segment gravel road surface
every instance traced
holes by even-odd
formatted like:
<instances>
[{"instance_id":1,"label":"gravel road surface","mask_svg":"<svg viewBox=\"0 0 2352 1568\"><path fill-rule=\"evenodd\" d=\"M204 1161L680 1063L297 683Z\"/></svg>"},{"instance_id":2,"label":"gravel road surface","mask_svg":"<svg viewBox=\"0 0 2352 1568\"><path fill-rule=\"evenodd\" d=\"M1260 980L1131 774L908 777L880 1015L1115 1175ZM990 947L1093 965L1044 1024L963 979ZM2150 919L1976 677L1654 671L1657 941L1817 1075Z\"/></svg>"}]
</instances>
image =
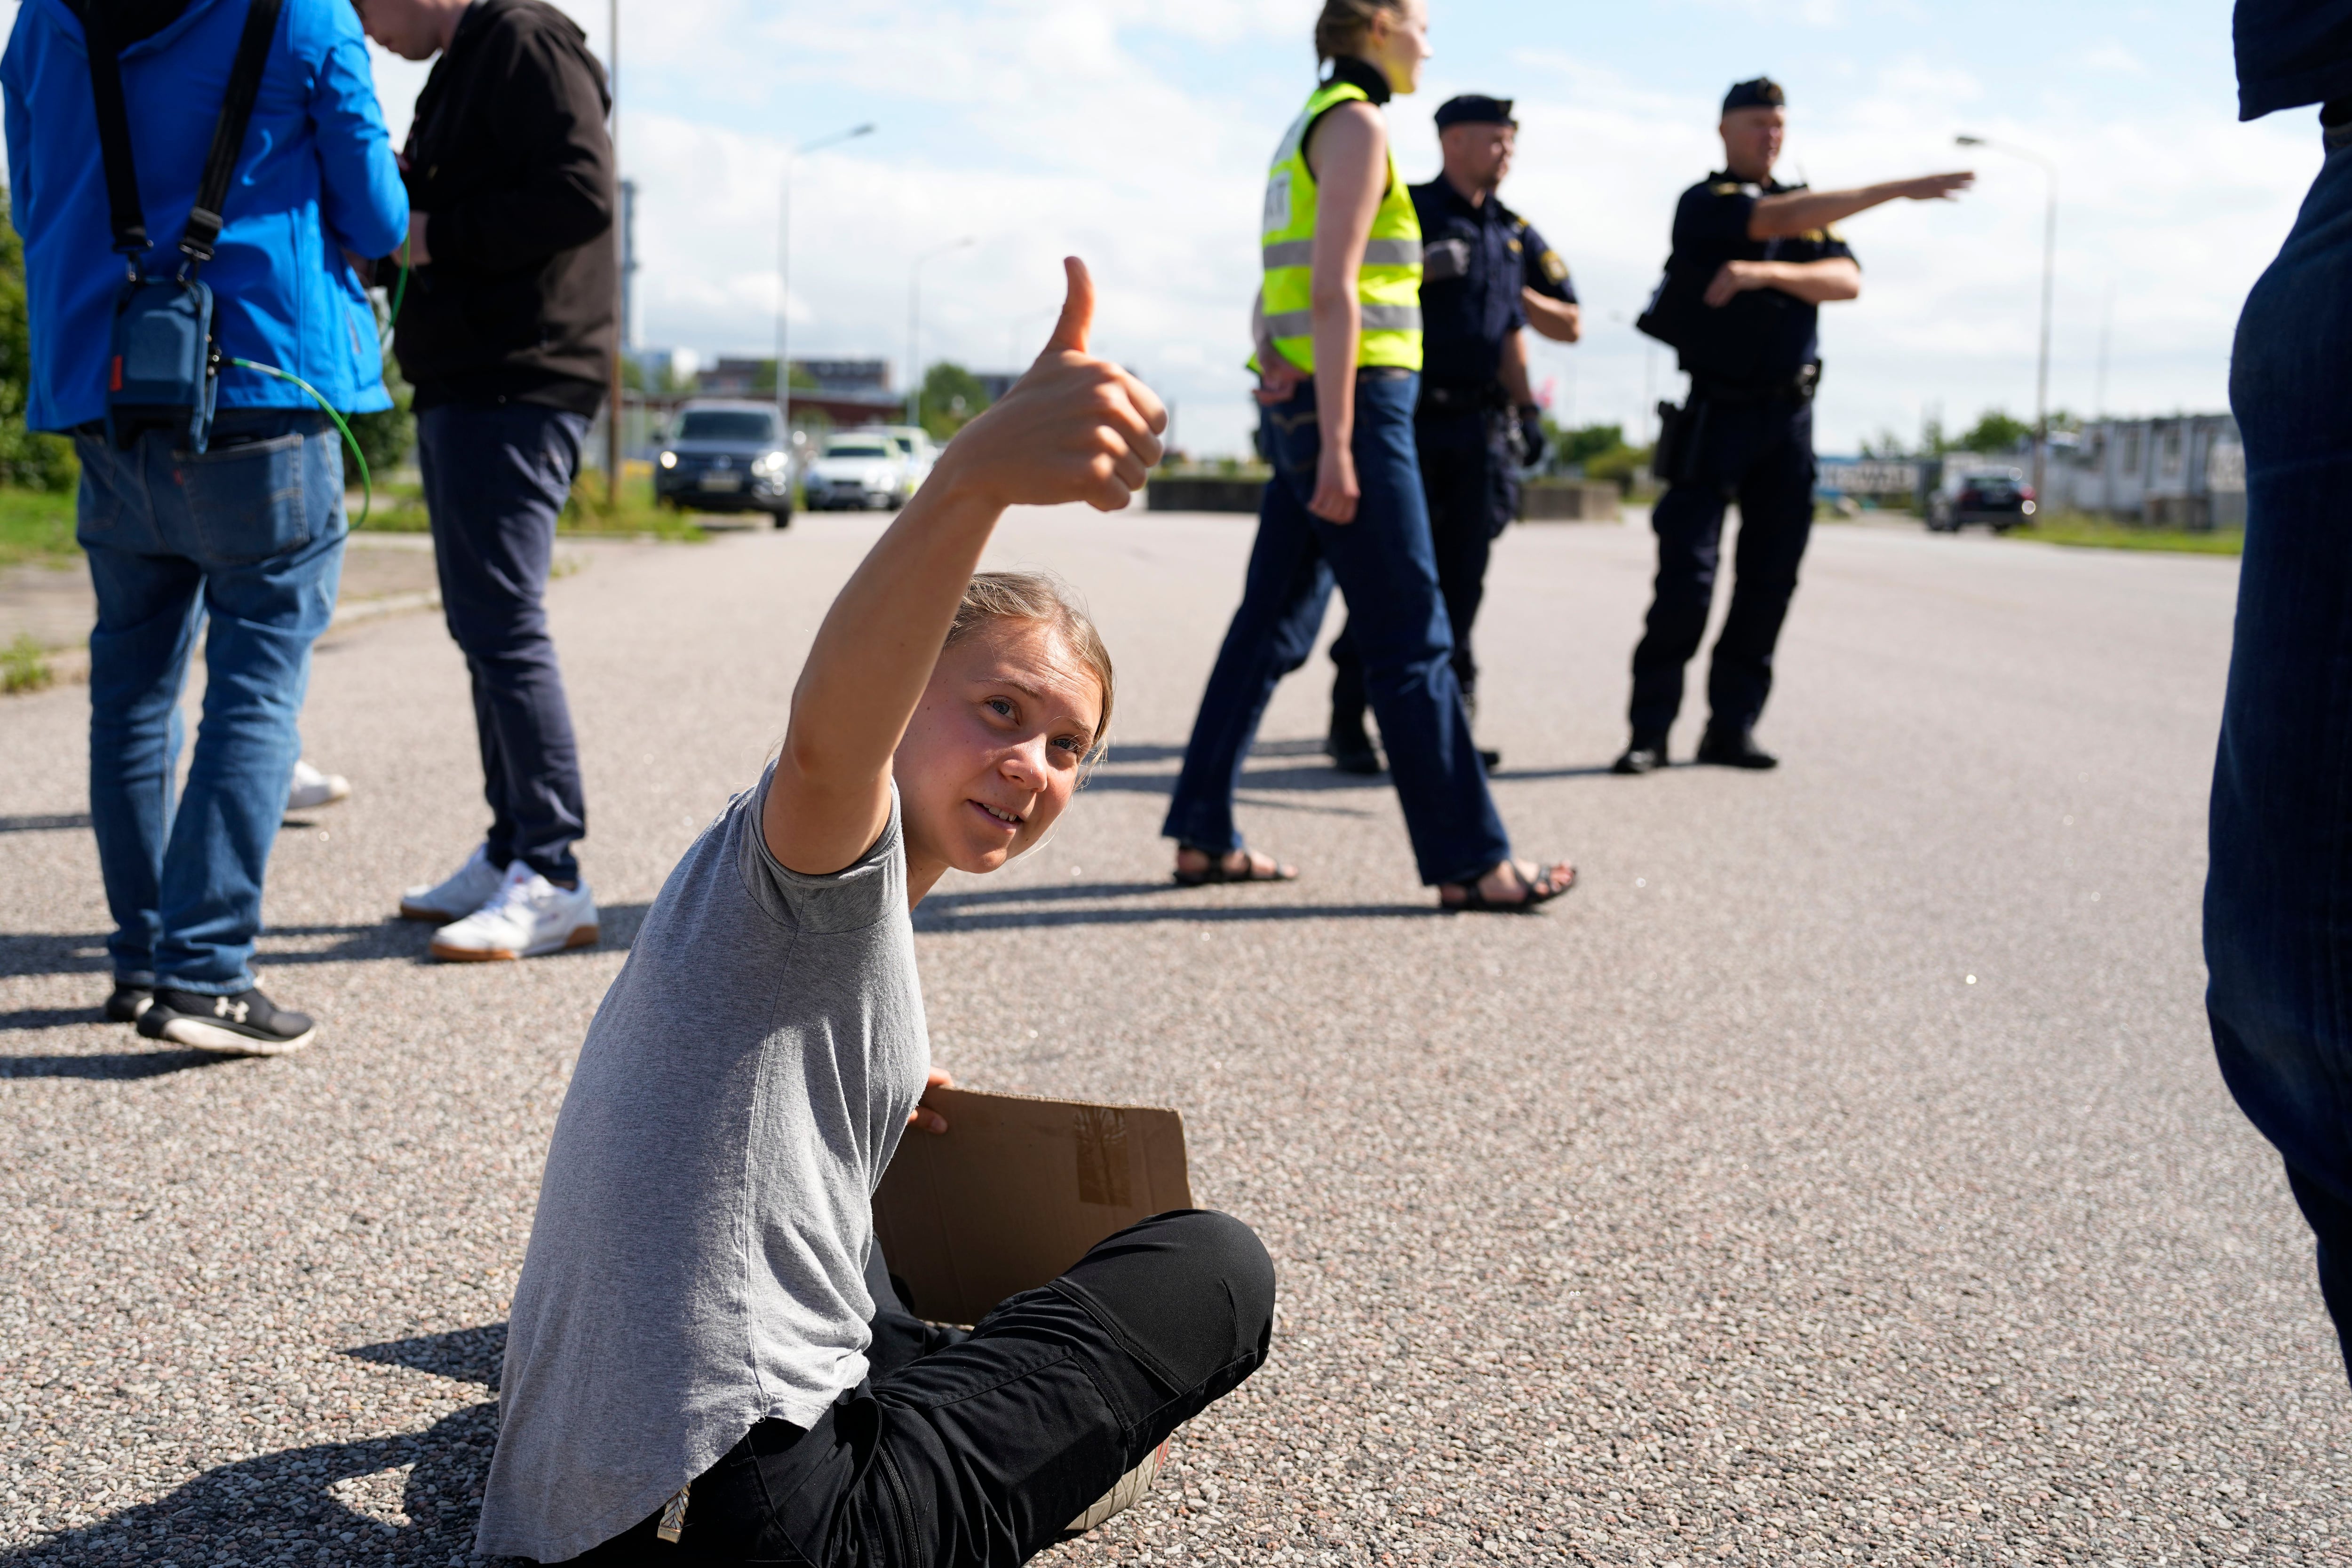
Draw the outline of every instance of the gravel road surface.
<instances>
[{"instance_id":1,"label":"gravel road surface","mask_svg":"<svg viewBox=\"0 0 2352 1568\"><path fill-rule=\"evenodd\" d=\"M1123 674L1114 756L1048 845L994 880L950 879L918 915L938 1055L967 1085L1174 1105L1186 1115L1197 1196L1257 1226L1281 1269L1282 1312L1271 1364L1182 1435L1151 1499L1050 1561L1114 1563L2352 1563L2352 1404L2279 1167L2218 1083L2201 1015L2202 813L2234 592L2234 565L1841 526L1818 531L1762 736L1788 762L1766 777L1684 766L1643 780L1609 777L1650 566L1645 532L1605 526L1522 527L1501 542L1479 643L1500 804L1524 853L1575 857L1583 886L1540 918L1441 917L1413 879L1392 794L1321 764L1322 662L1278 693L1243 800L1253 840L1306 868L1297 884L1176 892L1156 830L1207 667L1237 594L1247 518L1054 511L1009 521L996 559L1056 566L1093 601ZM356 782L353 800L289 826L271 868L264 984L323 1019L317 1048L284 1061L208 1061L92 1021L109 977L84 782L84 690L0 701L0 1562L31 1564L462 1563L495 1423L490 1385L549 1132L582 1031L674 857L761 766L815 620L881 520L841 517L685 546L593 546L551 597L586 757L603 946L516 966L431 966L423 928L387 919L401 887L454 867L481 830L462 664L433 615L373 622L321 645L304 722L310 756Z\"/></svg>"}]
</instances>

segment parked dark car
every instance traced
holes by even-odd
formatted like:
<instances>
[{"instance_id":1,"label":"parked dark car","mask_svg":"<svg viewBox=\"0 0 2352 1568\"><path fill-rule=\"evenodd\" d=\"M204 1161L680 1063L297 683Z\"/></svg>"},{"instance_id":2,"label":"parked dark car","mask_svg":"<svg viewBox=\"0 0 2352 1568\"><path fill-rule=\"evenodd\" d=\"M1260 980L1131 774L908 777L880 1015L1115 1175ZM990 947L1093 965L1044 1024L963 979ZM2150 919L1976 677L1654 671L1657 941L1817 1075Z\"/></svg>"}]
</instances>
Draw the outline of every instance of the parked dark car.
<instances>
[{"instance_id":1,"label":"parked dark car","mask_svg":"<svg viewBox=\"0 0 2352 1568\"><path fill-rule=\"evenodd\" d=\"M2039 510L2034 491L2019 469L1975 471L1953 476L1930 500L1927 521L1931 531L1957 532L1969 524L1983 524L2000 533L2031 521Z\"/></svg>"},{"instance_id":2,"label":"parked dark car","mask_svg":"<svg viewBox=\"0 0 2352 1568\"><path fill-rule=\"evenodd\" d=\"M710 401L688 403L655 461L656 500L675 507L709 512L764 511L778 528L788 527L793 513L791 460L773 404Z\"/></svg>"}]
</instances>

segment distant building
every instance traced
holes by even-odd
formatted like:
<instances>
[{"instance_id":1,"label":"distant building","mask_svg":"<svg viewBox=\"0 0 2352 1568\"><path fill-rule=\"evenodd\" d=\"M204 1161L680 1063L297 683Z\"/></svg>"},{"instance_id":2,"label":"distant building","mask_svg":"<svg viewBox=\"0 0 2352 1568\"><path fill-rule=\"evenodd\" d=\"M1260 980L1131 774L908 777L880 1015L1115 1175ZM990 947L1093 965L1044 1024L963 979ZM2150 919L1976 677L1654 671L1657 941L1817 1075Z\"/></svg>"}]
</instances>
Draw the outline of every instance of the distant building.
<instances>
[{"instance_id":1,"label":"distant building","mask_svg":"<svg viewBox=\"0 0 2352 1568\"><path fill-rule=\"evenodd\" d=\"M1004 396L1024 372L1018 371L991 372L974 372L974 377L992 404Z\"/></svg>"},{"instance_id":2,"label":"distant building","mask_svg":"<svg viewBox=\"0 0 2352 1568\"><path fill-rule=\"evenodd\" d=\"M1816 496L1832 502L1849 497L1864 507L1907 510L1921 507L1927 488L1933 483L1932 464L1915 459L1822 456L1817 460Z\"/></svg>"},{"instance_id":3,"label":"distant building","mask_svg":"<svg viewBox=\"0 0 2352 1568\"><path fill-rule=\"evenodd\" d=\"M2244 455L2238 427L2231 414L2217 413L2131 420L2105 420L2085 425L2069 443L2053 440L2045 468L2048 506L2140 521L2148 526L2199 529L2242 527L2245 520Z\"/></svg>"}]
</instances>

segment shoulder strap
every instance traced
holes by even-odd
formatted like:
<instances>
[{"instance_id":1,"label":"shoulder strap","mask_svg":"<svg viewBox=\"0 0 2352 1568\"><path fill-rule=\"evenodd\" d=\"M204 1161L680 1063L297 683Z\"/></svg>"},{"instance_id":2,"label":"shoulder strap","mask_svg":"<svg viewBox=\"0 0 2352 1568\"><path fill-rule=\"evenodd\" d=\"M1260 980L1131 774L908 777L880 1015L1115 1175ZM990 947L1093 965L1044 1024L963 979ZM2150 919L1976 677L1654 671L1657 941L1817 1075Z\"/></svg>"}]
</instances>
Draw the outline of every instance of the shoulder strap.
<instances>
[{"instance_id":1,"label":"shoulder strap","mask_svg":"<svg viewBox=\"0 0 2352 1568\"><path fill-rule=\"evenodd\" d=\"M201 183L179 249L194 263L209 261L223 224L222 210L253 110L283 0L251 0Z\"/></svg>"},{"instance_id":2,"label":"shoulder strap","mask_svg":"<svg viewBox=\"0 0 2352 1568\"><path fill-rule=\"evenodd\" d=\"M133 256L144 253L150 246L141 205L116 47L90 0L64 0L82 25L95 110L96 125L110 205L110 223L115 252Z\"/></svg>"}]
</instances>

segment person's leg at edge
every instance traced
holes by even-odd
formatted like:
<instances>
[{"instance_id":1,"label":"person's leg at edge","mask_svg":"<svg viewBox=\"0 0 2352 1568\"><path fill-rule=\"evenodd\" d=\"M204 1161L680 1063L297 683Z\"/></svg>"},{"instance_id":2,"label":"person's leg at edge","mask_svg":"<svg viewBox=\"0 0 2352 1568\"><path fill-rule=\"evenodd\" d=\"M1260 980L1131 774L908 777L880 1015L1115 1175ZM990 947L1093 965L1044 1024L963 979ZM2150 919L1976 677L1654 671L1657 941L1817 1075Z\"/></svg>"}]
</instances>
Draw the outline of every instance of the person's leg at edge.
<instances>
[{"instance_id":1,"label":"person's leg at edge","mask_svg":"<svg viewBox=\"0 0 2352 1568\"><path fill-rule=\"evenodd\" d=\"M1415 421L1417 458L1422 467L1437 582L1447 612L1453 646L1451 664L1466 706L1474 707L1478 672L1470 641L1480 606L1494 537L1495 480L1488 448L1487 414L1470 412Z\"/></svg>"},{"instance_id":2,"label":"person's leg at edge","mask_svg":"<svg viewBox=\"0 0 2352 1568\"><path fill-rule=\"evenodd\" d=\"M1658 565L1644 632L1633 653L1632 692L1628 716L1635 746L1664 741L1679 712L1684 691L1685 667L1699 649L1711 603L1727 499L1719 482L1704 474L1695 479L1672 483L1653 507L1652 523L1658 543Z\"/></svg>"},{"instance_id":3,"label":"person's leg at edge","mask_svg":"<svg viewBox=\"0 0 2352 1568\"><path fill-rule=\"evenodd\" d=\"M177 759L182 743L179 699L200 621L201 570L191 561L163 553L148 510L140 453L118 453L103 436L80 435L75 441L82 468L77 525L98 603L90 646L89 800L102 883L114 928L107 942L116 984L152 988L160 931L160 883L174 806Z\"/></svg>"},{"instance_id":4,"label":"person's leg at edge","mask_svg":"<svg viewBox=\"0 0 2352 1568\"><path fill-rule=\"evenodd\" d=\"M1363 762L1368 757L1376 766L1377 758L1366 725L1367 709L1361 662L1348 627L1344 625L1328 653L1334 668L1326 750L1337 760Z\"/></svg>"},{"instance_id":5,"label":"person's leg at edge","mask_svg":"<svg viewBox=\"0 0 2352 1568\"><path fill-rule=\"evenodd\" d=\"M157 960L158 986L201 996L230 996L253 988L250 960L259 929L266 868L285 811L284 782L299 753L299 719L307 687L311 645L332 620L346 535L340 436L320 414L255 409L217 422L215 444L206 455L220 462L183 486L188 531L211 553L203 562L207 675L202 721L165 854L160 904L163 932ZM274 461L248 457L220 438L241 427L263 443L299 434L300 497L283 497Z\"/></svg>"},{"instance_id":6,"label":"person's leg at edge","mask_svg":"<svg viewBox=\"0 0 2352 1568\"><path fill-rule=\"evenodd\" d=\"M1420 874L1425 884L1475 883L1511 857L1509 841L1491 798L1453 672L1450 629L1436 577L1411 419L1415 386L1413 377L1366 377L1358 382L1355 456L1360 497L1356 518L1344 526L1314 517L1311 525L1341 589L1364 665L1368 696L1381 727Z\"/></svg>"},{"instance_id":7,"label":"person's leg at edge","mask_svg":"<svg viewBox=\"0 0 2352 1568\"><path fill-rule=\"evenodd\" d=\"M1229 858L1247 852L1233 820L1233 796L1265 709L1280 678L1301 666L1310 652L1328 604L1332 577L1318 550L1304 502L1312 490L1316 447L1312 382L1287 402L1265 412L1265 443L1276 468L1265 491L1243 595L1209 677L1161 832L1183 849Z\"/></svg>"},{"instance_id":8,"label":"person's leg at edge","mask_svg":"<svg viewBox=\"0 0 2352 1568\"><path fill-rule=\"evenodd\" d=\"M783 1560L793 1552L821 1568L905 1561L1012 1568L1054 1542L1067 1525L1181 1426L1263 1365L1270 1346L1276 1277L1264 1248L1243 1223L1213 1211L1185 1210L1155 1217L1104 1240L1054 1283L1002 1302L968 1337L844 1396L805 1432L780 1422L762 1423L692 1487L677 1551L713 1564ZM576 1562L606 1565L652 1560L658 1514Z\"/></svg>"},{"instance_id":9,"label":"person's leg at edge","mask_svg":"<svg viewBox=\"0 0 2352 1568\"><path fill-rule=\"evenodd\" d=\"M2342 497L2352 484L2352 451L2343 415L2352 398L2352 132L2329 131L2327 158L2285 245L2247 299L2231 359L2231 402L2245 446L2247 517L2232 651L2214 775L2204 916L2209 1012L2220 1071L2242 1112L2278 1149L2315 1239L2321 1288L2352 1378L2352 981L2343 912L2352 878L2352 557L2342 524Z\"/></svg>"},{"instance_id":10,"label":"person's leg at edge","mask_svg":"<svg viewBox=\"0 0 2352 1568\"><path fill-rule=\"evenodd\" d=\"M1710 733L1727 737L1744 737L1760 716L1771 687L1774 653L1811 537L1815 465L1811 435L1811 403L1803 402L1776 412L1786 421L1779 439L1759 452L1742 475L1738 486L1740 522L1734 551L1733 586L1726 620L1713 649L1709 671Z\"/></svg>"},{"instance_id":11,"label":"person's leg at edge","mask_svg":"<svg viewBox=\"0 0 2352 1568\"><path fill-rule=\"evenodd\" d=\"M432 525L441 562L445 620L469 664L492 826L487 841L494 864L520 860L557 885L576 885L580 875L572 847L585 833L584 799L573 727L543 603L557 520L569 490L588 422L577 413L509 402L499 406L441 404L419 418L420 449L429 449Z\"/></svg>"}]
</instances>

